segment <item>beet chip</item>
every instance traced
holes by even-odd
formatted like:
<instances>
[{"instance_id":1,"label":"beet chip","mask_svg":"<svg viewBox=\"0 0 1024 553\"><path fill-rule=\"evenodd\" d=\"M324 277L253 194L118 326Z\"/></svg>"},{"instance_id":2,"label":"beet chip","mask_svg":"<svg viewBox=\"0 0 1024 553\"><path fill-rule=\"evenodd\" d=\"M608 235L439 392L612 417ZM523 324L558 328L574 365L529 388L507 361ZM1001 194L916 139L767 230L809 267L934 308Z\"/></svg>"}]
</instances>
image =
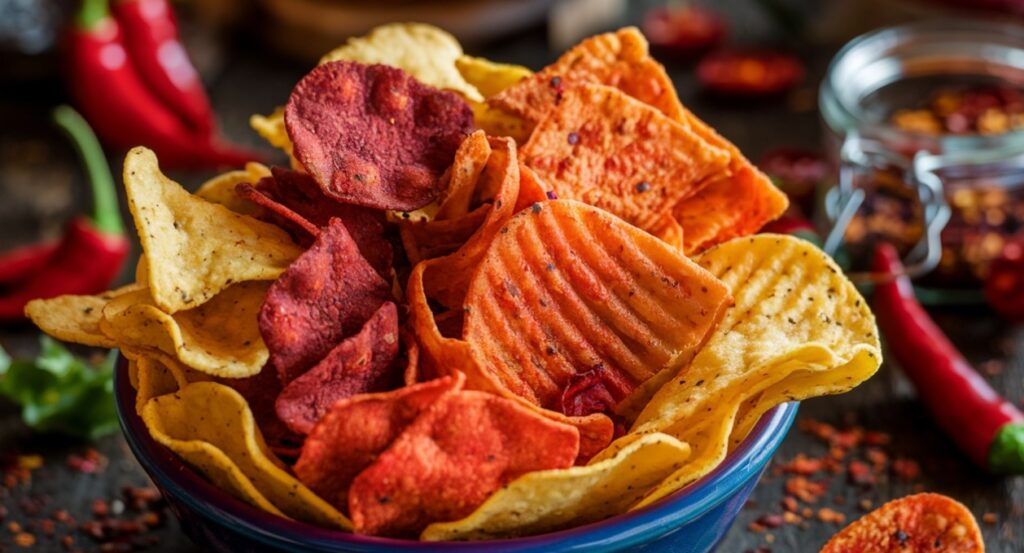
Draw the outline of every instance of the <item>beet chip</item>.
<instances>
[{"instance_id":1,"label":"beet chip","mask_svg":"<svg viewBox=\"0 0 1024 553\"><path fill-rule=\"evenodd\" d=\"M390 285L378 275L362 255L340 219L332 219L311 248L302 254L269 289L259 316L260 332L269 350L271 364L275 369L285 386L317 363L345 338L357 333L383 303L391 299Z\"/></svg>"},{"instance_id":2,"label":"beet chip","mask_svg":"<svg viewBox=\"0 0 1024 553\"><path fill-rule=\"evenodd\" d=\"M337 61L320 65L302 79L293 91L285 110L286 128L293 142L295 155L328 195L345 202L375 208L409 211L423 206L436 199L441 190L439 177L452 162L457 148L474 126L471 109L458 95L422 84L403 71L389 66Z\"/></svg>"},{"instance_id":3,"label":"beet chip","mask_svg":"<svg viewBox=\"0 0 1024 553\"><path fill-rule=\"evenodd\" d=\"M399 348L398 319L396 305L392 302L385 302L364 325L359 333L344 340L314 367L289 383L283 390L276 400L276 414L293 431L300 434L308 434L323 415L327 413L337 400L364 393L384 391L398 382L392 370Z\"/></svg>"},{"instance_id":4,"label":"beet chip","mask_svg":"<svg viewBox=\"0 0 1024 553\"><path fill-rule=\"evenodd\" d=\"M261 206L272 215L272 222L289 230L298 242L309 245L334 216L341 219L363 255L378 272L386 278L390 274L393 258L392 246L385 236L386 226L386 217L383 211L340 202L325 195L316 182L309 174L275 166L272 170L272 176L261 179L256 185L242 184L237 187L237 194Z\"/></svg>"},{"instance_id":5,"label":"beet chip","mask_svg":"<svg viewBox=\"0 0 1024 553\"><path fill-rule=\"evenodd\" d=\"M515 401L484 392L461 391L445 395L407 427L393 444L354 479L349 492L349 509L356 533L402 537L416 537L431 522L457 520L469 514L498 489L527 472L571 467L579 449L579 433L573 426L548 419Z\"/></svg>"},{"instance_id":6,"label":"beet chip","mask_svg":"<svg viewBox=\"0 0 1024 553\"><path fill-rule=\"evenodd\" d=\"M348 491L353 479L396 439L409 424L445 394L461 388L464 378L458 373L453 376L408 386L387 393L362 395L338 401L313 429L304 443L300 457L293 468L298 479L321 497L339 509L346 510L348 503Z\"/></svg>"}]
</instances>

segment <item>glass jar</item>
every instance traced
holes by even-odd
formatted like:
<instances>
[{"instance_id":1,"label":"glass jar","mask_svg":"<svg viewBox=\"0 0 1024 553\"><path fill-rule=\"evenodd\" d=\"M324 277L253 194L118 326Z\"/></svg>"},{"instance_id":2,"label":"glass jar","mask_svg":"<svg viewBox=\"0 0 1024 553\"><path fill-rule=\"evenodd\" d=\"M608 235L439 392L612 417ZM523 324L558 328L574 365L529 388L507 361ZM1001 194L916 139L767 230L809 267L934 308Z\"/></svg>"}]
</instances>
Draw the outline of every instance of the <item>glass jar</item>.
<instances>
[{"instance_id":1,"label":"glass jar","mask_svg":"<svg viewBox=\"0 0 1024 553\"><path fill-rule=\"evenodd\" d=\"M984 91L1024 100L1024 27L1003 23L958 20L915 23L871 32L850 42L833 58L820 90L820 107L826 130L826 151L839 171L837 182L824 196L824 214L830 229L825 246L831 254L841 247L857 267L866 267L874 240L888 240L904 253L906 269L926 287L945 291L943 295L949 299L959 291L977 290L993 258L998 255L1007 236L1024 231L1024 102L1019 120L1008 111L985 113L985 126L979 117L968 129L962 120L969 104L950 103L950 98L981 98ZM912 111L931 97L936 110L948 104L951 112Z\"/></svg>"}]
</instances>

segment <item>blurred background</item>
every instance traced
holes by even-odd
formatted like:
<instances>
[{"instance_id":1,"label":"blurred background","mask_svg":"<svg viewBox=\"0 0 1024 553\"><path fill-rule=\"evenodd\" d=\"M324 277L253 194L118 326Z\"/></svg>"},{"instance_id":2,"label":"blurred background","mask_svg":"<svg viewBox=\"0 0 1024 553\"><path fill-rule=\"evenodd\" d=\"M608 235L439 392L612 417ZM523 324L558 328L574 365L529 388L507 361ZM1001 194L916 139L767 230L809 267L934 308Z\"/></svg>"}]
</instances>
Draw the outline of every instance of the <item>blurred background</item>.
<instances>
[{"instance_id":1,"label":"blurred background","mask_svg":"<svg viewBox=\"0 0 1024 553\"><path fill-rule=\"evenodd\" d=\"M585 36L627 25L639 25L676 84L682 103L735 144L789 193L794 207L772 230L826 239L839 220L830 249L853 272L864 271L866 246L879 239L896 244L912 266L919 265L920 296L945 332L1002 395L1019 405L1024 393L1024 293L1024 49L1024 3L1020 0L713 0L700 1L551 0L351 1L335 0L140 0L109 3L98 0L0 0L0 251L61 240L71 219L92 209L91 173L51 117L56 105L76 106L99 136L119 194L122 214L127 215L118 173L127 145L158 142L162 167L189 189L251 157L286 166L288 159L249 127L249 118L284 105L294 84L331 48L384 22L421 21L453 32L468 54L540 69ZM985 476L957 451L915 400L912 386L888 364L878 376L846 397L808 402L801 410L802 429L792 433L721 551L808 551L871 505L918 490L943 491L961 500L981 519L990 551L1021 551L1024 543L1024 481ZM169 520L117 433L95 441L59 438L27 427L15 402L0 399L0 458L4 479L0 492L0 552L23 546L53 551L70 535L69 549L187 551L192 547ZM928 80L890 90L891 79L868 91L871 74L828 64L852 38L890 26L923 20L976 21L975 34L952 46L934 43L930 37L900 37L939 53L980 51L971 79ZM800 455L827 455L832 434L822 437L820 421L842 431L901 437L858 452L880 473L870 483L849 477L846 469L822 479L821 504L808 514L779 507L792 492L786 463ZM932 172L946 185L938 199L923 197L909 161L918 152L963 154L957 163ZM0 324L0 343L13 358L30 358L40 353L37 330L14 317ZM127 279L138 253L137 241L129 228L129 252L114 282ZM870 160L843 154L850 135L872 140L858 145ZM849 185L865 192L863 198L836 187L845 161ZM0 292L13 295L20 284L0 277ZM830 105L821 105L822 82L831 83ZM941 241L926 244L930 228L942 230ZM874 51L878 59L906 54Z\"/></svg>"}]
</instances>

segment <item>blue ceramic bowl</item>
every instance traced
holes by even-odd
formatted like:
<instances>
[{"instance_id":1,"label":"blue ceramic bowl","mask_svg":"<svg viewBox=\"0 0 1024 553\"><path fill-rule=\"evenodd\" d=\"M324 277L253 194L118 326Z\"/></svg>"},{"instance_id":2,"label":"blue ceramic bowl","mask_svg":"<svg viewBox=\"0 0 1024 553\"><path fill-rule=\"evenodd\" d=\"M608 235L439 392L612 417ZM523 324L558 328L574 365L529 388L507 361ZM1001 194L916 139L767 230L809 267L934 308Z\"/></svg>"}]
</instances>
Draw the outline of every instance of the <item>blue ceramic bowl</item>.
<instances>
[{"instance_id":1,"label":"blue ceramic bowl","mask_svg":"<svg viewBox=\"0 0 1024 553\"><path fill-rule=\"evenodd\" d=\"M650 552L703 553L712 551L731 526L772 456L786 435L796 415L798 403L784 404L766 413L743 443L714 471L698 482L648 507L591 524L533 537L481 542L442 542L430 543L359 536L287 520L268 514L232 497L209 483L168 450L153 440L135 411L135 393L129 382L126 363L122 357L116 371L115 392L116 406L126 440L140 464L163 494L185 533L205 551L230 552L249 551L322 553L408 551L424 552L457 551L517 552L526 551L564 552L573 551L600 552L625 550Z\"/></svg>"}]
</instances>

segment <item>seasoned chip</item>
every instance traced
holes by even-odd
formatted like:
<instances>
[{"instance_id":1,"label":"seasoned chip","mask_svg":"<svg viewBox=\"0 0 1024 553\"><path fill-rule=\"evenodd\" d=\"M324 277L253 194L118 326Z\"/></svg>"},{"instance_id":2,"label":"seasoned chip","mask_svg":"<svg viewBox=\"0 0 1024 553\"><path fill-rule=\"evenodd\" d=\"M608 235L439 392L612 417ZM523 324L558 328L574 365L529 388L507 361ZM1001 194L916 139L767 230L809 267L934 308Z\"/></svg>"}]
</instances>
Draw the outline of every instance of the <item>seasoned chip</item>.
<instances>
[{"instance_id":1,"label":"seasoned chip","mask_svg":"<svg viewBox=\"0 0 1024 553\"><path fill-rule=\"evenodd\" d=\"M472 112L463 100L455 94L438 90L417 81L401 70L386 66L337 61L320 65L302 79L293 91L285 110L285 121L297 158L328 195L344 202L378 209L413 210L428 204L438 196L441 172L452 162L456 149L473 127Z\"/></svg>"},{"instance_id":2,"label":"seasoned chip","mask_svg":"<svg viewBox=\"0 0 1024 553\"><path fill-rule=\"evenodd\" d=\"M531 128L539 123L550 110L564 101L564 95L571 89L585 83L601 84L617 88L626 94L655 108L669 118L677 121L681 119L682 109L671 81L664 68L649 55L647 41L636 27L627 27L613 33L607 33L588 38L564 54L553 64L532 76L488 99L489 104L521 118Z\"/></svg>"},{"instance_id":3,"label":"seasoned chip","mask_svg":"<svg viewBox=\"0 0 1024 553\"><path fill-rule=\"evenodd\" d=\"M655 230L662 219L680 201L697 193L707 182L707 178L727 171L729 152L713 145L661 113L613 88L599 85L582 85L564 92L561 101L536 128L521 153L522 161L551 186L559 199L576 199L604 209L645 230Z\"/></svg>"},{"instance_id":4,"label":"seasoned chip","mask_svg":"<svg viewBox=\"0 0 1024 553\"><path fill-rule=\"evenodd\" d=\"M320 64L343 60L369 64L382 64L404 70L422 83L441 89L453 90L469 100L482 101L483 97L475 87L464 79L456 65L462 54L462 47L450 33L436 27L421 23L393 23L376 27L365 36L349 38L345 44L333 50L321 58Z\"/></svg>"},{"instance_id":5,"label":"seasoned chip","mask_svg":"<svg viewBox=\"0 0 1024 553\"><path fill-rule=\"evenodd\" d=\"M843 553L917 551L941 551L949 553L981 553L985 550L983 538L974 516L964 505L949 497L932 493L920 493L891 501L855 521L834 536L822 549L820 553Z\"/></svg>"},{"instance_id":6,"label":"seasoned chip","mask_svg":"<svg viewBox=\"0 0 1024 553\"><path fill-rule=\"evenodd\" d=\"M306 244L316 238L322 228L327 226L331 218L337 217L342 221L359 248L360 252L382 277L389 278L393 259L392 247L386 238L385 219L384 212L360 206L342 203L326 196L312 177L306 173L275 167L272 178L263 178L254 185L240 185L238 189L239 194L262 206L277 218L271 221L294 230L293 235L302 235Z\"/></svg>"},{"instance_id":7,"label":"seasoned chip","mask_svg":"<svg viewBox=\"0 0 1024 553\"><path fill-rule=\"evenodd\" d=\"M476 131L464 140L455 154L455 159L451 168L449 184L433 220L455 219L468 214L482 173L487 163L492 151L484 131Z\"/></svg>"},{"instance_id":8,"label":"seasoned chip","mask_svg":"<svg viewBox=\"0 0 1024 553\"><path fill-rule=\"evenodd\" d=\"M195 192L196 196L205 200L222 205L236 213L258 217L261 213L259 207L236 194L235 188L240 184L250 182L257 182L262 178L271 176L271 170L259 163L249 162L243 170L230 171L217 176L207 181Z\"/></svg>"},{"instance_id":9,"label":"seasoned chip","mask_svg":"<svg viewBox=\"0 0 1024 553\"><path fill-rule=\"evenodd\" d=\"M249 122L251 128L272 146L282 151L288 155L292 162L293 169L297 163L293 155L293 145L286 128L284 120L284 106L279 106L269 115L265 115L255 114L251 116Z\"/></svg>"},{"instance_id":10,"label":"seasoned chip","mask_svg":"<svg viewBox=\"0 0 1024 553\"><path fill-rule=\"evenodd\" d=\"M532 76L533 72L528 68L518 65L495 62L484 58L464 55L455 60L455 65L462 77L472 85L485 97L490 97Z\"/></svg>"},{"instance_id":11,"label":"seasoned chip","mask_svg":"<svg viewBox=\"0 0 1024 553\"><path fill-rule=\"evenodd\" d=\"M257 493L240 496L266 509L257 499L261 496L279 512L295 519L333 528L351 529L351 521L295 479L270 454L244 398L229 387L213 382L194 382L175 393L152 398L143 408L142 417L154 438L195 465L218 485L229 482L228 489L236 492L246 490L244 482L248 481ZM238 472L245 476L239 479Z\"/></svg>"},{"instance_id":12,"label":"seasoned chip","mask_svg":"<svg viewBox=\"0 0 1024 553\"><path fill-rule=\"evenodd\" d=\"M829 257L807 241L788 236L767 234L731 240L703 253L696 261L730 287L736 302L725 313L717 329L693 360L660 388L639 416L630 432L662 431L687 441L682 433L697 426L700 420L729 419L725 437L716 441L716 458L701 471L685 466L639 503L644 506L682 487L703 475L724 458L726 446L740 442L763 412L779 403L849 390L872 375L882 359L874 317L856 289ZM733 420L740 404L760 395L755 408L748 409L733 429ZM694 447L695 458L700 457L698 448Z\"/></svg>"},{"instance_id":13,"label":"seasoned chip","mask_svg":"<svg viewBox=\"0 0 1024 553\"><path fill-rule=\"evenodd\" d=\"M397 308L393 302L385 302L364 325L359 333L347 338L332 350L314 367L288 384L277 398L275 406L278 417L293 431L300 434L308 434L325 413L339 400L359 394L384 391L396 385L399 379L393 370L399 347Z\"/></svg>"},{"instance_id":14,"label":"seasoned chip","mask_svg":"<svg viewBox=\"0 0 1024 553\"><path fill-rule=\"evenodd\" d=\"M341 220L333 219L310 249L303 253L271 287L259 315L259 330L270 352L270 360L284 385L289 383L317 363L345 338L356 333L390 296L390 285L381 278L363 257Z\"/></svg>"},{"instance_id":15,"label":"seasoned chip","mask_svg":"<svg viewBox=\"0 0 1024 553\"><path fill-rule=\"evenodd\" d=\"M525 473L571 466L579 450L579 433L572 426L552 421L513 401L483 392L461 391L444 395L408 426L391 445L353 480L349 495L349 509L356 533L393 536L416 536L431 522L456 520L470 513L495 491Z\"/></svg>"},{"instance_id":16,"label":"seasoned chip","mask_svg":"<svg viewBox=\"0 0 1024 553\"><path fill-rule=\"evenodd\" d=\"M258 329L256 318L270 285L266 282L241 282L226 289L198 307L169 315L158 308L148 289L137 290L114 297L103 309L100 329L118 344L131 347L159 350L177 359L187 366L210 375L238 378L256 374L267 360L268 353Z\"/></svg>"},{"instance_id":17,"label":"seasoned chip","mask_svg":"<svg viewBox=\"0 0 1024 553\"><path fill-rule=\"evenodd\" d=\"M641 437L613 455L585 466L533 472L523 475L492 495L471 514L461 520L435 523L427 527L420 538L432 541L447 541L531 535L595 521L624 511L648 489L670 473L688 458L689 446L668 435L653 433Z\"/></svg>"},{"instance_id":18,"label":"seasoned chip","mask_svg":"<svg viewBox=\"0 0 1024 553\"><path fill-rule=\"evenodd\" d=\"M486 376L468 343L462 340L442 335L426 296L423 277L440 260L431 260L417 264L409 278L407 296L410 312L411 325L421 348L418 371L433 375L444 375L468 373L474 379L468 382L468 388L506 394L507 390L496 388L495 382ZM613 435L614 427L610 418L598 412L584 417L569 417L554 411L543 409L516 396L509 394L542 415L553 420L570 424L578 429L580 436L579 462L584 462L608 445Z\"/></svg>"},{"instance_id":19,"label":"seasoned chip","mask_svg":"<svg viewBox=\"0 0 1024 553\"><path fill-rule=\"evenodd\" d=\"M463 246L483 224L492 210L492 205L481 205L466 215L453 219L405 222L400 224L400 233L405 251L410 263L414 264L424 260L446 256L453 253Z\"/></svg>"},{"instance_id":20,"label":"seasoned chip","mask_svg":"<svg viewBox=\"0 0 1024 553\"><path fill-rule=\"evenodd\" d=\"M32 300L26 305L25 312L26 316L45 333L59 340L97 347L110 348L116 347L117 343L110 337L103 333L100 327L103 309L112 299L144 288L134 283L123 287L96 295L65 295L52 298Z\"/></svg>"},{"instance_id":21,"label":"seasoned chip","mask_svg":"<svg viewBox=\"0 0 1024 553\"><path fill-rule=\"evenodd\" d=\"M728 289L719 280L659 240L598 209L574 201L558 200L534 205L511 220L492 243L476 271L466 298L464 338L481 362L481 378L541 406L573 415L610 411L635 388L662 370L679 367L690 359L712 329L729 301ZM587 389L588 397L573 397L575 388Z\"/></svg>"},{"instance_id":22,"label":"seasoned chip","mask_svg":"<svg viewBox=\"0 0 1024 553\"><path fill-rule=\"evenodd\" d=\"M233 283L254 280L272 280L278 277L299 254L300 250L283 230L273 225L233 212L227 208L193 196L160 172L155 154L146 148L136 147L127 154L124 167L124 179L129 206L139 235L148 269L148 283L155 305L168 314L201 305Z\"/></svg>"},{"instance_id":23,"label":"seasoned chip","mask_svg":"<svg viewBox=\"0 0 1024 553\"><path fill-rule=\"evenodd\" d=\"M407 386L387 393L365 394L338 401L309 433L293 471L304 484L338 508L347 509L349 488L354 478L386 449L416 418L444 395L462 387L464 379L459 372L452 376Z\"/></svg>"}]
</instances>

